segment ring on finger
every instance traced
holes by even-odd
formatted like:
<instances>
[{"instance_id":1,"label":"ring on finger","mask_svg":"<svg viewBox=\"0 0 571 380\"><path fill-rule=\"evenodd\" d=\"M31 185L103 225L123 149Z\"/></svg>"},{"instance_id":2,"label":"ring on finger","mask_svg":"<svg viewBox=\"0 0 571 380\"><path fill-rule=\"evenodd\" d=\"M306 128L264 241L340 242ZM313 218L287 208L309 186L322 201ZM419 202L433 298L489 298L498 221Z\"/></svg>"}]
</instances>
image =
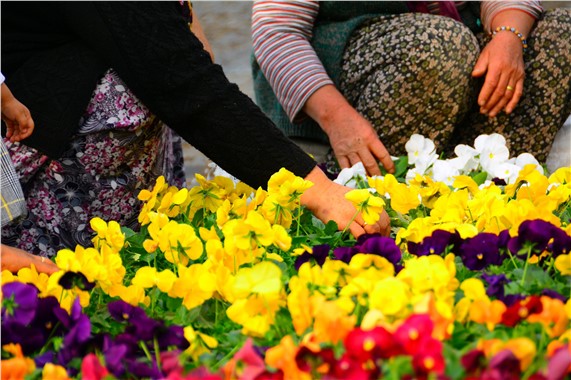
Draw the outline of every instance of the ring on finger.
<instances>
[{"instance_id":1,"label":"ring on finger","mask_svg":"<svg viewBox=\"0 0 571 380\"><path fill-rule=\"evenodd\" d=\"M510 85L509 84L506 88L507 91L512 91L515 89Z\"/></svg>"}]
</instances>

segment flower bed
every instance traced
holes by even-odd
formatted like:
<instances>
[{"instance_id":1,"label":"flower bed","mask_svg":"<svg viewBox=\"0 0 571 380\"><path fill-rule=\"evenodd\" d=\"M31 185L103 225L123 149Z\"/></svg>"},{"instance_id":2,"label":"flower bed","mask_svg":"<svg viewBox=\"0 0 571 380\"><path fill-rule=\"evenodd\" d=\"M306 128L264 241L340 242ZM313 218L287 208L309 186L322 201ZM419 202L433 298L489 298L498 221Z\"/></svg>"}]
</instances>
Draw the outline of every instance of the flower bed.
<instances>
[{"instance_id":1,"label":"flower bed","mask_svg":"<svg viewBox=\"0 0 571 380\"><path fill-rule=\"evenodd\" d=\"M391 237L365 235L356 240L332 222L325 225L299 204L299 197L311 184L282 169L272 177L266 190L255 190L224 175L208 180L197 174L198 186L187 190L167 186L161 176L151 191L141 191L140 231L132 231L114 222L92 219L93 246L60 251L54 261L63 270L48 277L30 268L2 275L2 378L89 379L117 378L218 379L340 379L411 378L562 379L571 373L571 254L571 168L562 168L547 177L532 156L524 155L511 160L500 135L480 136L473 147L458 146L455 159L438 160L431 141L414 135L407 145L408 157L397 159L397 174L367 179L359 166L339 173L338 181L356 188L347 195L368 222L375 222L383 207L393 220Z\"/></svg>"}]
</instances>

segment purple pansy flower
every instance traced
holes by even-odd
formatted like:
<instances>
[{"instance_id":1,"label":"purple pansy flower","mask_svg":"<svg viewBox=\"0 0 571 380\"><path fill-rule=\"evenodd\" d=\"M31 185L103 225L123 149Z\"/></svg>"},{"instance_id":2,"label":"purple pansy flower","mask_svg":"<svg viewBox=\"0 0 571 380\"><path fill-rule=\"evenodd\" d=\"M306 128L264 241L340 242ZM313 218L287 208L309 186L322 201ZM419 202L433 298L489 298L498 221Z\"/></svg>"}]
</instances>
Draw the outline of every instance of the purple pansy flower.
<instances>
[{"instance_id":1,"label":"purple pansy flower","mask_svg":"<svg viewBox=\"0 0 571 380\"><path fill-rule=\"evenodd\" d=\"M394 240L388 237L377 235L370 235L361 245L355 248L361 253L373 254L381 256L385 258L389 261L395 266L399 264L402 258L402 254L400 250L396 244Z\"/></svg>"},{"instance_id":2,"label":"purple pansy flower","mask_svg":"<svg viewBox=\"0 0 571 380\"><path fill-rule=\"evenodd\" d=\"M170 347L176 347L182 350L186 349L190 344L184 336L184 330L182 326L174 325L161 329L158 335L158 339L159 349L164 350Z\"/></svg>"},{"instance_id":3,"label":"purple pansy flower","mask_svg":"<svg viewBox=\"0 0 571 380\"><path fill-rule=\"evenodd\" d=\"M504 296L504 285L509 282L508 278L503 274L493 275L489 275L485 273L482 273L481 277L489 284L486 290L486 294L490 297L501 298Z\"/></svg>"},{"instance_id":4,"label":"purple pansy flower","mask_svg":"<svg viewBox=\"0 0 571 380\"><path fill-rule=\"evenodd\" d=\"M571 236L567 235L567 233L561 229L557 227L553 229L553 241L548 244L548 248L552 253L554 257L571 252Z\"/></svg>"},{"instance_id":5,"label":"purple pansy flower","mask_svg":"<svg viewBox=\"0 0 571 380\"><path fill-rule=\"evenodd\" d=\"M450 245L456 245L461 242L460 235L456 232L452 233L444 230L435 230L430 237L425 237L421 243L408 242L407 246L409 253L419 256L423 256L432 254L439 255L445 252L446 248Z\"/></svg>"},{"instance_id":6,"label":"purple pansy flower","mask_svg":"<svg viewBox=\"0 0 571 380\"><path fill-rule=\"evenodd\" d=\"M500 265L502 262L498 247L498 236L491 233L481 233L471 238L467 239L459 246L458 253L466 267L471 270L481 270L490 265Z\"/></svg>"},{"instance_id":7,"label":"purple pansy flower","mask_svg":"<svg viewBox=\"0 0 571 380\"><path fill-rule=\"evenodd\" d=\"M358 249L357 248L353 246L354 247L339 247L335 248L333 254L335 258L336 259L342 261L346 263L349 263L351 259L354 255L358 253Z\"/></svg>"},{"instance_id":8,"label":"purple pansy flower","mask_svg":"<svg viewBox=\"0 0 571 380\"><path fill-rule=\"evenodd\" d=\"M298 256L295 262L294 267L298 271L302 264L311 260L312 258L318 265L322 266L329 255L330 247L328 244L320 244L322 245L317 245L312 248L312 254L306 251L302 255Z\"/></svg>"},{"instance_id":9,"label":"purple pansy flower","mask_svg":"<svg viewBox=\"0 0 571 380\"><path fill-rule=\"evenodd\" d=\"M2 286L2 294L3 294L1 315L3 324L7 322L15 321L23 325L27 325L32 322L36 313L38 302L38 291L35 286L18 282L10 282L12 283L7 283Z\"/></svg>"},{"instance_id":10,"label":"purple pansy flower","mask_svg":"<svg viewBox=\"0 0 571 380\"><path fill-rule=\"evenodd\" d=\"M549 242L554 236L556 228L554 225L546 221L537 219L538 220L527 220L521 223L518 230L518 236L511 238L508 243L508 247L512 254L518 254L524 257L527 255L527 252L519 252L528 244L533 244L533 252L541 253L546 249Z\"/></svg>"}]
</instances>

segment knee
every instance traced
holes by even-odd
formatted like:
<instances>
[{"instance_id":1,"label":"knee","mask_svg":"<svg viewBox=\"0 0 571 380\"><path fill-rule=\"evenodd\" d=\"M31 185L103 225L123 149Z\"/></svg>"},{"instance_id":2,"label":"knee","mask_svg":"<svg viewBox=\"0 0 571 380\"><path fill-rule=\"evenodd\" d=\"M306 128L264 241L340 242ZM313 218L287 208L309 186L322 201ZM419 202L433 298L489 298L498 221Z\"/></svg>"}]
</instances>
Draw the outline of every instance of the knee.
<instances>
[{"instance_id":1,"label":"knee","mask_svg":"<svg viewBox=\"0 0 571 380\"><path fill-rule=\"evenodd\" d=\"M531 33L531 38L535 46L535 49L548 48L552 49L556 48L560 49L560 54L567 54L567 56L571 56L571 9L559 8L546 11L541 19L537 23L536 27Z\"/></svg>"},{"instance_id":2,"label":"knee","mask_svg":"<svg viewBox=\"0 0 571 380\"><path fill-rule=\"evenodd\" d=\"M461 23L447 17L429 15L425 14L412 14L415 21L415 35L425 42L428 46L421 49L419 56L421 57L423 66L429 66L434 70L430 70L436 75L442 75L446 71L453 70L464 75L469 76L479 56L480 50L477 39L470 29ZM411 55L416 53L411 51Z\"/></svg>"}]
</instances>

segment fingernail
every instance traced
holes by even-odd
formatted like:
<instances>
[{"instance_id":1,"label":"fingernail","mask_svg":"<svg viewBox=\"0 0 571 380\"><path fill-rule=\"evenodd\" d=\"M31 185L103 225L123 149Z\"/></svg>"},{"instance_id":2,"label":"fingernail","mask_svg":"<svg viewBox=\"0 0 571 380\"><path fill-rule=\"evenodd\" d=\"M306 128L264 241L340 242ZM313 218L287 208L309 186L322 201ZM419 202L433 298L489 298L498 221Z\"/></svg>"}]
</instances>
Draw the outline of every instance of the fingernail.
<instances>
[{"instance_id":1,"label":"fingernail","mask_svg":"<svg viewBox=\"0 0 571 380\"><path fill-rule=\"evenodd\" d=\"M479 101L478 104L479 106L483 106L485 103L485 101L483 100L481 101Z\"/></svg>"}]
</instances>

